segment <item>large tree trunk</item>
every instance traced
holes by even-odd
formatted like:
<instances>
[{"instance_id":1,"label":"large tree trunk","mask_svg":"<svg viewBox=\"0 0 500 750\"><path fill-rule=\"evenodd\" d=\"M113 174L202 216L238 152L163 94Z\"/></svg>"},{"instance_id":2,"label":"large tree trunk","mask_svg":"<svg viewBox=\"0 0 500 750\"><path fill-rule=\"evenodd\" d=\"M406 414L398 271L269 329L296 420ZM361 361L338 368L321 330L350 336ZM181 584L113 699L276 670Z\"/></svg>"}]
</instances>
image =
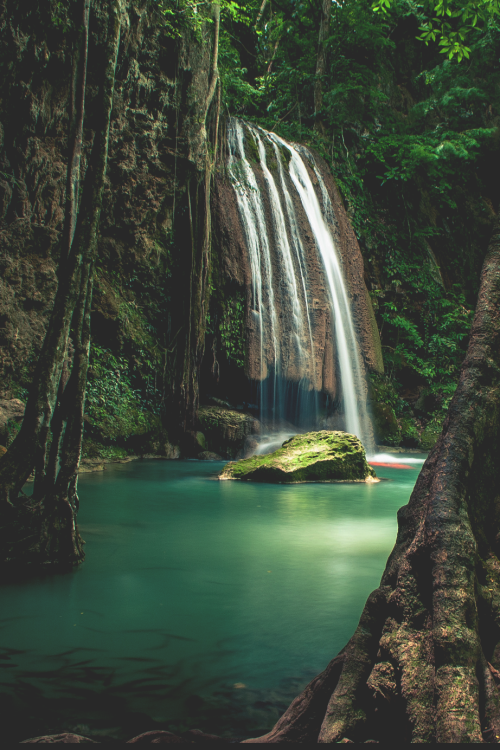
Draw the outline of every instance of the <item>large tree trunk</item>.
<instances>
[{"instance_id":1,"label":"large tree trunk","mask_svg":"<svg viewBox=\"0 0 500 750\"><path fill-rule=\"evenodd\" d=\"M398 514L399 532L379 588L369 596L355 634L344 649L292 704L270 733L249 743L379 741L459 743L498 742L500 735L500 409L500 224L498 220L482 270L480 291L467 354L441 436L424 465L409 502Z\"/></svg>"},{"instance_id":2,"label":"large tree trunk","mask_svg":"<svg viewBox=\"0 0 500 750\"><path fill-rule=\"evenodd\" d=\"M76 522L78 503L76 488L83 427L83 415L90 336L90 313L93 271L107 162L109 131L121 21L121 0L113 0L109 5L109 19L106 31L106 67L103 72L97 127L78 212L78 187L83 121L88 33L89 1L81 0L83 30L74 58L74 81L70 122L66 212L58 287L53 310L30 392L21 430L0 463L0 482L2 505L1 553L3 562L73 564L83 561L84 553ZM22 487L35 467L34 495L29 503L21 502Z\"/></svg>"}]
</instances>

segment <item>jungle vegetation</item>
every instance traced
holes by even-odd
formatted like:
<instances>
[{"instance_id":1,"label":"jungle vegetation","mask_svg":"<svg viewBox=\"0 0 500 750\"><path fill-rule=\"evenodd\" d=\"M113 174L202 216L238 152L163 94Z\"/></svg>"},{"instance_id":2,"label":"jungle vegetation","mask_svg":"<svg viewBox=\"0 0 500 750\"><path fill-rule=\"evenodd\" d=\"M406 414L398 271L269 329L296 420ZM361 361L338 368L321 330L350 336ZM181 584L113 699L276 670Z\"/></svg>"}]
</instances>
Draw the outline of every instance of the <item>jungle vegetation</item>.
<instances>
[{"instance_id":1,"label":"jungle vegetation","mask_svg":"<svg viewBox=\"0 0 500 750\"><path fill-rule=\"evenodd\" d=\"M382 443L430 448L436 441L458 381L459 370L466 351L479 285L479 275L499 198L495 167L499 164L498 138L500 29L497 2L433 3L385 0L380 4L351 0L316 4L305 0L199 3L183 0L150 0L150 10L174 52L188 38L215 44L203 114L210 134L205 182L194 195L201 257L208 259L210 176L223 155L224 121L227 116L242 117L317 150L330 164L362 249L368 286L376 313L384 353L385 375L373 377L372 398ZM207 260L196 288L178 286L185 269L184 236L162 230L155 239L157 274L146 260L116 272L111 262L94 255L104 182L106 178L107 129L113 91L110 87L101 131L103 143L97 181L78 184L84 133L89 3L82 0L51 1L51 13L34 9L27 22L73 48L73 102L69 121L66 214L59 274L60 311L53 314L52 354L31 357L15 382L12 391L30 399L22 435L12 441L7 496L14 495L38 461L38 491L72 497L71 481L81 447L81 412L85 408L84 456L135 450L138 435L165 433L160 420L166 409L177 410L185 428L195 429L198 387L197 372L203 357L205 336L218 337L229 368L243 370L245 357L241 298L219 299L219 317L208 302L221 296ZM93 286L98 306L103 299L119 333L110 336L90 323ZM63 453L68 459L67 477L55 488L54 460ZM176 339L187 313L191 322L186 340ZM193 218L189 201L178 214ZM86 243L86 255L79 254L78 242Z\"/></svg>"},{"instance_id":2,"label":"jungle vegetation","mask_svg":"<svg viewBox=\"0 0 500 750\"><path fill-rule=\"evenodd\" d=\"M364 255L367 281L381 334L386 375L373 378L372 398L381 415L381 443L427 448L435 443L457 383L459 370L466 351L478 289L479 275L499 197L494 171L499 162L498 138L500 21L496 2L449 3L397 1L320 3L294 0L240 2L225 0L220 3L218 70L221 134L225 116L245 118L292 141L302 142L318 151L331 166ZM113 351L114 356L127 356L132 386L146 412L157 413L165 399L165 384L157 377L164 364L154 336L175 297L179 249L173 236L161 241L167 249L164 285L151 291L154 306L136 319L136 330L126 335L125 349ZM152 0L173 45L188 32L200 36L204 27L215 24L210 4L172 0ZM234 315L242 302L231 298L221 300L219 317L209 311L204 323L207 335L219 337L223 357L231 368L244 370L244 332ZM144 279L133 273L125 282L138 298L143 295ZM101 267L104 283L117 286L111 270ZM87 408L92 419L94 405L90 400ZM106 340L95 343L108 349ZM214 299L220 293L212 284Z\"/></svg>"},{"instance_id":3,"label":"jungle vegetation","mask_svg":"<svg viewBox=\"0 0 500 750\"><path fill-rule=\"evenodd\" d=\"M35 59L50 58L43 34L59 52L70 49L71 70L66 127L65 195L53 310L41 349L16 384L27 400L24 422L0 462L2 513L1 539L4 561L79 564L84 556L76 521L78 502L76 475L81 451L84 416L90 437L110 424L132 435L163 413L167 389L185 433L193 429L205 335L219 327L227 357L238 369L243 365L241 305L222 301L230 320L211 320L209 301L214 289L210 263L210 184L219 159L225 115L243 117L315 149L330 163L363 251L368 286L375 304L387 373L373 383L374 401L388 408L396 423L390 440L413 439L419 428L435 430L434 446L408 504L399 513L399 534L379 588L369 597L353 639L292 705L268 736L256 741L374 741L475 742L498 740L500 733L500 563L498 452L500 448L499 371L500 238L498 222L500 35L497 0L471 0L464 6L442 0L436 2L268 0L201 2L149 0L147 5L176 54L182 49L190 75L189 47L207 74L192 100L191 123L182 136L196 157L184 159L184 183L177 171L177 131L172 149L174 167L173 216L183 230L158 231L152 253L115 276L112 255L97 257L115 95L121 36L127 34L122 0L101 1L95 27L90 0L54 0L17 18L31 33L16 37L19 59L25 39L40 41ZM91 329L93 285L113 312L119 336L110 337ZM176 125L184 87L177 88L178 66L169 80ZM8 96L16 88L14 60L1 59ZM85 144L86 96L92 98L92 137ZM1 173L5 185L22 196L17 174ZM21 487L35 470L34 497L28 501ZM80 185L80 163L85 155L86 177ZM153 302L144 312L138 302L151 296ZM85 85L93 70L93 87Z\"/></svg>"}]
</instances>

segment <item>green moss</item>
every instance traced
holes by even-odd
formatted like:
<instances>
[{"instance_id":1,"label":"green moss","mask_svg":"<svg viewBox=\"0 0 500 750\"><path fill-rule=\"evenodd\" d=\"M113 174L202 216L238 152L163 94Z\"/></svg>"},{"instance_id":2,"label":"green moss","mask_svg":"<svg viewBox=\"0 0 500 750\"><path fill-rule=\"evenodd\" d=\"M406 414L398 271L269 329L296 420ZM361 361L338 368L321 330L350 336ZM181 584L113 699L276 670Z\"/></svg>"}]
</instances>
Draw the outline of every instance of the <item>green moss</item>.
<instances>
[{"instance_id":1,"label":"green moss","mask_svg":"<svg viewBox=\"0 0 500 750\"><path fill-rule=\"evenodd\" d=\"M338 431L321 431L298 435L284 442L281 448L268 455L256 456L226 465L219 479L237 479L272 482L339 481L366 481L367 478L376 476L372 468L367 464L364 448L358 439L353 435Z\"/></svg>"},{"instance_id":2,"label":"green moss","mask_svg":"<svg viewBox=\"0 0 500 750\"><path fill-rule=\"evenodd\" d=\"M244 318L245 308L245 301L243 293L238 291L234 295L223 300L221 306L221 319L219 325L219 331L221 343L228 359L236 364L237 367L243 368L245 364L246 334Z\"/></svg>"},{"instance_id":3,"label":"green moss","mask_svg":"<svg viewBox=\"0 0 500 750\"><path fill-rule=\"evenodd\" d=\"M275 152L273 147L271 143L266 139L264 143L266 154L266 161L268 168L271 172L276 174L278 171L278 165Z\"/></svg>"},{"instance_id":4,"label":"green moss","mask_svg":"<svg viewBox=\"0 0 500 750\"><path fill-rule=\"evenodd\" d=\"M420 437L420 447L425 451L432 449L436 443L441 432L446 414L439 412L433 416L433 417L424 429Z\"/></svg>"},{"instance_id":5,"label":"green moss","mask_svg":"<svg viewBox=\"0 0 500 750\"><path fill-rule=\"evenodd\" d=\"M245 154L248 161L258 164L260 163L260 157L258 147L256 141L245 127Z\"/></svg>"},{"instance_id":6,"label":"green moss","mask_svg":"<svg viewBox=\"0 0 500 750\"><path fill-rule=\"evenodd\" d=\"M288 149L282 146L279 146L279 151L282 163L286 170L288 171L290 162L292 157L292 152Z\"/></svg>"}]
</instances>

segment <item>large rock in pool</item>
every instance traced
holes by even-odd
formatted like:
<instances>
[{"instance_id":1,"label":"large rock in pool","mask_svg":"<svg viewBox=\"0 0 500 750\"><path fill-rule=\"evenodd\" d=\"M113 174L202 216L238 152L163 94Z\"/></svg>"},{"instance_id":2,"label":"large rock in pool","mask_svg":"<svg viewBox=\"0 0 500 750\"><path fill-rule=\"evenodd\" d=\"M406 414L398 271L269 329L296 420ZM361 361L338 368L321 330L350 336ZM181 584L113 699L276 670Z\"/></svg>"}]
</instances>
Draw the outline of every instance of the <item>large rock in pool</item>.
<instances>
[{"instance_id":1,"label":"large rock in pool","mask_svg":"<svg viewBox=\"0 0 500 750\"><path fill-rule=\"evenodd\" d=\"M320 431L298 435L284 442L281 448L271 454L256 456L227 464L219 476L219 480L232 479L279 483L291 483L315 481L346 481L369 482L378 481L374 470L367 464L364 447L356 436L340 431Z\"/></svg>"}]
</instances>

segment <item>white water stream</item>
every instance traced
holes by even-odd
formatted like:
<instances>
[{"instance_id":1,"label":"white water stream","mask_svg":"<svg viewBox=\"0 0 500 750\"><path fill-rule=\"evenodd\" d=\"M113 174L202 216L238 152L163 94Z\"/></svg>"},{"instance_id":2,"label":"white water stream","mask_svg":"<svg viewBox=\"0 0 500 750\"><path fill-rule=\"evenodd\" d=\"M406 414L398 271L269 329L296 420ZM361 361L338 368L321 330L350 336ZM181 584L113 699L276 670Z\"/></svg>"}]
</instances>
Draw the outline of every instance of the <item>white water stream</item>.
<instances>
[{"instance_id":1,"label":"white water stream","mask_svg":"<svg viewBox=\"0 0 500 750\"><path fill-rule=\"evenodd\" d=\"M357 435L367 447L370 440L364 401L365 396L364 373L353 323L348 293L342 269L342 262L329 225L334 223L334 214L328 190L311 154L303 147L296 147L277 136L232 118L228 130L229 152L229 171L235 191L249 255L252 277L252 306L259 325L261 382L261 417L265 419L264 395L269 365L272 376L272 424L277 431L281 420L318 425L317 400L304 399L302 407L298 398L293 410L287 402L284 382L293 381L299 384L299 390L313 392L317 385L316 380L311 305L307 285L307 264L293 197L290 193L293 184L308 221L325 275L332 312L343 401L346 431ZM250 147L255 161L258 154L261 179L259 183L245 148L245 140ZM318 181L323 207L319 202L306 165L307 160ZM286 169L282 155L284 148L291 155ZM316 410L316 414L300 415L300 409ZM270 220L266 220L265 205L269 207ZM276 441L271 435L269 445Z\"/></svg>"}]
</instances>

